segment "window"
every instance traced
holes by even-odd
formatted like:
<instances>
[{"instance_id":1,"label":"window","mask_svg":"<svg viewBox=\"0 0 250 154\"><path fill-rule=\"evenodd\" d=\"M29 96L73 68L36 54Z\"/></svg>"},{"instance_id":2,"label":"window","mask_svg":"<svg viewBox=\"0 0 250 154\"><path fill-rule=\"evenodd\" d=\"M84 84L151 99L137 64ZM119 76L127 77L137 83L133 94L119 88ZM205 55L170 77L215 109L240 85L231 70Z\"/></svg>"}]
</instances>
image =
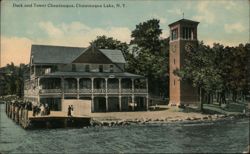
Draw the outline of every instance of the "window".
<instances>
[{"instance_id":1,"label":"window","mask_svg":"<svg viewBox=\"0 0 250 154\"><path fill-rule=\"evenodd\" d=\"M185 26L182 30L182 38L185 39L190 39L188 40L193 39L194 39L194 28L186 27Z\"/></svg>"},{"instance_id":2,"label":"window","mask_svg":"<svg viewBox=\"0 0 250 154\"><path fill-rule=\"evenodd\" d=\"M174 60L174 65L175 63L175 58Z\"/></svg>"},{"instance_id":3,"label":"window","mask_svg":"<svg viewBox=\"0 0 250 154\"><path fill-rule=\"evenodd\" d=\"M103 72L103 65L99 65L99 72Z\"/></svg>"},{"instance_id":4,"label":"window","mask_svg":"<svg viewBox=\"0 0 250 154\"><path fill-rule=\"evenodd\" d=\"M178 29L176 28L177 29L173 29L171 32L171 40L176 40L178 37Z\"/></svg>"},{"instance_id":5,"label":"window","mask_svg":"<svg viewBox=\"0 0 250 154\"><path fill-rule=\"evenodd\" d=\"M72 64L72 71L75 72L76 70L76 65L74 64Z\"/></svg>"},{"instance_id":6,"label":"window","mask_svg":"<svg viewBox=\"0 0 250 154\"><path fill-rule=\"evenodd\" d=\"M85 72L90 72L90 66L89 65L85 65Z\"/></svg>"},{"instance_id":7,"label":"window","mask_svg":"<svg viewBox=\"0 0 250 154\"><path fill-rule=\"evenodd\" d=\"M110 72L114 72L113 67L113 65L110 65Z\"/></svg>"}]
</instances>

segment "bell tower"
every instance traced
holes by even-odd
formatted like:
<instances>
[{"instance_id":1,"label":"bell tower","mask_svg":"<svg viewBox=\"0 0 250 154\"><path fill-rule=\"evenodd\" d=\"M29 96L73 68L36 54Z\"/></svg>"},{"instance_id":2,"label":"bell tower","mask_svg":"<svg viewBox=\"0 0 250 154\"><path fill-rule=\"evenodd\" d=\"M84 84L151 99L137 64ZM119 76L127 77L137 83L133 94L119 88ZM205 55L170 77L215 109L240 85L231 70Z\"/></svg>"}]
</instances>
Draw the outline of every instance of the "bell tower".
<instances>
[{"instance_id":1,"label":"bell tower","mask_svg":"<svg viewBox=\"0 0 250 154\"><path fill-rule=\"evenodd\" d=\"M185 66L185 63L186 53L190 51L198 46L197 33L197 27L199 23L199 22L194 21L185 19L182 19L170 24L169 23L170 33L170 39L169 46L170 44L169 59L169 68L170 66L169 73L169 79L170 77L169 88L170 95L169 105L176 106L180 105L181 104L186 104L197 103L198 101L198 93L197 89L193 87L191 83L187 81L180 81L180 78L173 73L175 69L180 69Z\"/></svg>"}]
</instances>

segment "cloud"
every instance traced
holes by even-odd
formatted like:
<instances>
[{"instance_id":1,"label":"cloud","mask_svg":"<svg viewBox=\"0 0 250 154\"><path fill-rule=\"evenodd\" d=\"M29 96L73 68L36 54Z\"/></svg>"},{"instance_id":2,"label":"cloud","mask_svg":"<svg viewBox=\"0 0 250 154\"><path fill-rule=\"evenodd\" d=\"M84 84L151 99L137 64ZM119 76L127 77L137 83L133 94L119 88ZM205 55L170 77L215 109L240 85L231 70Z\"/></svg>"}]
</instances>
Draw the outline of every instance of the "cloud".
<instances>
[{"instance_id":1,"label":"cloud","mask_svg":"<svg viewBox=\"0 0 250 154\"><path fill-rule=\"evenodd\" d=\"M224 28L227 33L240 32L246 31L245 30L245 28L241 23L237 22L239 23L228 24L224 24Z\"/></svg>"},{"instance_id":2,"label":"cloud","mask_svg":"<svg viewBox=\"0 0 250 154\"><path fill-rule=\"evenodd\" d=\"M172 14L175 15L182 15L183 11L182 13L181 9L179 9L175 8L175 9L168 10L167 12Z\"/></svg>"},{"instance_id":3,"label":"cloud","mask_svg":"<svg viewBox=\"0 0 250 154\"><path fill-rule=\"evenodd\" d=\"M58 43L64 45L77 46L81 45L88 46L90 42L96 38L96 37L101 35L105 35L109 37L112 37L119 40L124 42L128 42L130 41L130 37L131 31L126 27L117 27L101 28L91 27L83 23L79 22L73 22L68 24L64 23L57 25L56 25L51 22L40 22L39 24L41 29L46 33L48 34L49 38L47 39L47 43ZM45 40L38 40L38 42L41 42L46 43Z\"/></svg>"},{"instance_id":4,"label":"cloud","mask_svg":"<svg viewBox=\"0 0 250 154\"><path fill-rule=\"evenodd\" d=\"M215 16L212 10L210 10L209 1L200 1L197 5L198 14L200 15L194 16L193 15L193 19L201 22L202 21L206 23L210 24L214 23L215 19Z\"/></svg>"},{"instance_id":5,"label":"cloud","mask_svg":"<svg viewBox=\"0 0 250 154\"><path fill-rule=\"evenodd\" d=\"M87 47L92 40L96 39L97 36L105 35L109 37L112 37L121 41L129 43L131 38L130 37L131 31L126 27L119 27L99 28L95 28L88 26L83 23L78 22L74 22L67 24L64 23L56 25L49 21L39 22L39 28L43 30L49 36L46 38L39 38L31 40L27 38L23 37L11 37L1 36L1 67L13 61L15 65L19 65L21 63L29 63L30 52L31 50L31 45L34 44L57 45L64 46Z\"/></svg>"},{"instance_id":6,"label":"cloud","mask_svg":"<svg viewBox=\"0 0 250 154\"><path fill-rule=\"evenodd\" d=\"M160 16L156 14L150 14L150 15L143 19L144 20L140 22L143 22L147 20L154 19L152 18L160 20L160 24L165 25L169 24L167 22L167 18L165 17Z\"/></svg>"},{"instance_id":7,"label":"cloud","mask_svg":"<svg viewBox=\"0 0 250 154\"><path fill-rule=\"evenodd\" d=\"M23 37L9 37L1 36L1 67L4 66L9 63L14 62L15 65L19 65L21 63L28 63L29 61L31 46L32 42L30 39Z\"/></svg>"},{"instance_id":8,"label":"cloud","mask_svg":"<svg viewBox=\"0 0 250 154\"><path fill-rule=\"evenodd\" d=\"M40 28L47 32L47 34L51 37L58 37L62 35L63 33L62 31L55 26L50 22L40 22L39 25Z\"/></svg>"},{"instance_id":9,"label":"cloud","mask_svg":"<svg viewBox=\"0 0 250 154\"><path fill-rule=\"evenodd\" d=\"M242 43L243 44L247 43L247 41L245 42L241 40L233 40L235 39L229 40L222 40L211 38L207 38L203 40L205 42L203 43L212 47L214 43L219 43L225 46L237 46Z\"/></svg>"},{"instance_id":10,"label":"cloud","mask_svg":"<svg viewBox=\"0 0 250 154\"><path fill-rule=\"evenodd\" d=\"M219 4L225 6L223 7L227 9L228 10L229 10L235 7L236 5L236 3L235 2L231 0L232 1L228 0L222 1L224 0L220 1L218 1Z\"/></svg>"},{"instance_id":11,"label":"cloud","mask_svg":"<svg viewBox=\"0 0 250 154\"><path fill-rule=\"evenodd\" d=\"M76 32L83 31L87 30L87 31L91 30L91 28L84 24L79 22L73 22L69 24L62 23L64 24L60 24L62 25L60 26L64 32Z\"/></svg>"},{"instance_id":12,"label":"cloud","mask_svg":"<svg viewBox=\"0 0 250 154\"><path fill-rule=\"evenodd\" d=\"M161 36L159 37L164 38L170 37L169 36L169 30L167 29L163 29L162 32Z\"/></svg>"}]
</instances>

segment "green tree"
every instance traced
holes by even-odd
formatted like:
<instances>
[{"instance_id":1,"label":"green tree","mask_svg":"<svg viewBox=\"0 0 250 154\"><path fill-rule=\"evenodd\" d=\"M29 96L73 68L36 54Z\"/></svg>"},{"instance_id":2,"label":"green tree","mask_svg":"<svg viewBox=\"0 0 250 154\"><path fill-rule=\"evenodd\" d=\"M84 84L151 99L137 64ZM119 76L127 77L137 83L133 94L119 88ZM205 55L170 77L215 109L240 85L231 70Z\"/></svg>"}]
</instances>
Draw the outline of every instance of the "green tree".
<instances>
[{"instance_id":1,"label":"green tree","mask_svg":"<svg viewBox=\"0 0 250 154\"><path fill-rule=\"evenodd\" d=\"M185 61L185 67L181 68L180 70L176 70L175 72L181 79L181 80L190 82L194 85L193 86L198 88L199 89L200 101L200 107L202 111L203 109L203 105L205 96L210 94L213 91L217 89L221 89L223 84L222 79L219 73L219 71L220 71L216 65L214 65L214 62L216 58L214 55L217 50L212 50L209 46L205 46L202 41L200 42L197 49L195 49L187 54L187 57Z\"/></svg>"},{"instance_id":2,"label":"green tree","mask_svg":"<svg viewBox=\"0 0 250 154\"><path fill-rule=\"evenodd\" d=\"M24 73L28 68L28 66L23 64L20 64L20 66L15 66L13 62L10 62L12 63L6 65L6 67L2 68L4 72L5 89L5 93L8 95L17 95L17 96L21 97L23 96L24 78Z\"/></svg>"},{"instance_id":3,"label":"green tree","mask_svg":"<svg viewBox=\"0 0 250 154\"><path fill-rule=\"evenodd\" d=\"M249 51L247 47L241 44L237 47L224 47L222 44L214 43L213 47L206 46L201 42L198 47L191 52L188 53L185 62L185 67L175 71L176 74L183 80L188 80L192 82L193 86L199 88L200 96L201 110L204 102L208 103L211 101L210 97L217 93L217 100L219 104L224 103L228 103L225 96L231 93L233 94L233 101L236 101L236 96L238 93L242 94L247 93L247 59L247 53Z\"/></svg>"},{"instance_id":4,"label":"green tree","mask_svg":"<svg viewBox=\"0 0 250 154\"><path fill-rule=\"evenodd\" d=\"M111 37L108 37L104 35L102 36L97 36L97 38L91 42L89 43L92 45L94 44L97 48L104 49L117 49L121 50L125 57L126 58L127 53L128 55L128 44L126 42L122 42L118 40Z\"/></svg>"},{"instance_id":5,"label":"green tree","mask_svg":"<svg viewBox=\"0 0 250 154\"><path fill-rule=\"evenodd\" d=\"M133 39L131 40L131 44L135 44L143 50L148 50L148 52L155 52L156 54L161 50L161 46L160 35L162 34L162 30L160 28L159 22L161 22L157 19L152 19L142 23L139 23L136 27L132 32L131 36Z\"/></svg>"},{"instance_id":6,"label":"green tree","mask_svg":"<svg viewBox=\"0 0 250 154\"><path fill-rule=\"evenodd\" d=\"M133 56L127 69L131 72L145 76L149 79L149 93L156 95L162 94L167 95L168 83L168 79L166 79L168 76L167 71L168 73L168 56L169 48L168 50L169 39L161 39L160 36L162 32L159 25L159 20L155 19L152 19L142 23L139 23L133 31L131 35L132 39L130 43L131 45L131 52Z\"/></svg>"}]
</instances>

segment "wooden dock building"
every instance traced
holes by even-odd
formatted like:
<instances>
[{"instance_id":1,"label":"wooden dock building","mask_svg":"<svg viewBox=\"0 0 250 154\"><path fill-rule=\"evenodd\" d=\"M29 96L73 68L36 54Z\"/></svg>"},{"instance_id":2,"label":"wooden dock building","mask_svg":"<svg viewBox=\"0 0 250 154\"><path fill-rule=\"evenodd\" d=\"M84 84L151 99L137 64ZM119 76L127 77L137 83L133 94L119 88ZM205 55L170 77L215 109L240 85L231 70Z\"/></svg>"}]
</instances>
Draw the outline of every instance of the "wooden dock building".
<instances>
[{"instance_id":1,"label":"wooden dock building","mask_svg":"<svg viewBox=\"0 0 250 154\"><path fill-rule=\"evenodd\" d=\"M69 105L74 105L74 113L80 115L85 113L94 112L130 111L147 110L148 108L148 79L142 76L126 72L125 71L125 66L126 62L121 50L99 49L94 46L94 45L87 48L57 46L41 45L32 45L30 59L30 78L25 81L24 90L24 100L32 102L34 106L41 103L48 104L53 111L67 111Z\"/></svg>"}]
</instances>

